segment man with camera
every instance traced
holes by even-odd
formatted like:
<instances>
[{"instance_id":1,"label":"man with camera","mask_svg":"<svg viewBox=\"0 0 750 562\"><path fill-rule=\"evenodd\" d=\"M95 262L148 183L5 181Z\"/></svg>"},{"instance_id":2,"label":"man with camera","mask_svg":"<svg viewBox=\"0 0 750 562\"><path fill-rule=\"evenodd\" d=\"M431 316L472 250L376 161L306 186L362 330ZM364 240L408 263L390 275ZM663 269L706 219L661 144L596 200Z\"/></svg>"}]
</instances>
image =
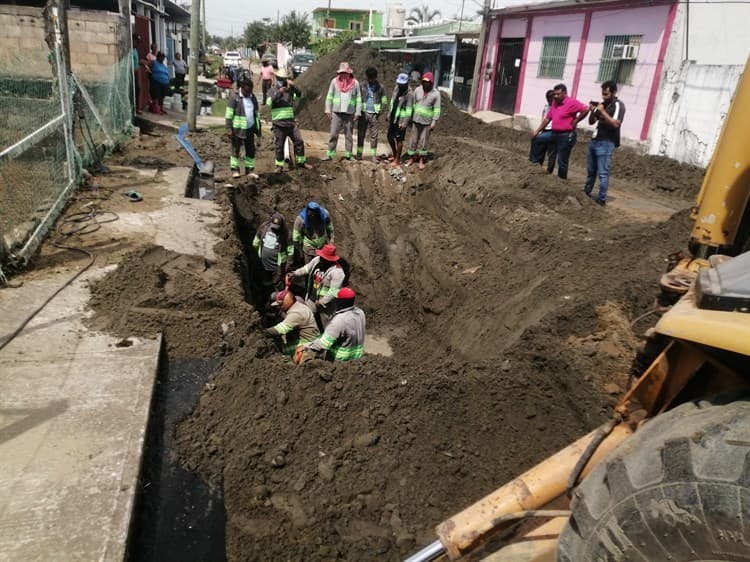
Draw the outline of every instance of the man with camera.
<instances>
[{"instance_id":1,"label":"man with camera","mask_svg":"<svg viewBox=\"0 0 750 562\"><path fill-rule=\"evenodd\" d=\"M609 183L609 173L612 155L614 151L620 144L620 129L625 113L625 105L616 97L617 85L612 81L606 81L601 85L602 95L602 101L591 101L589 107L589 124L595 126L587 157L587 178L583 189L585 194L591 198L596 177L599 176L599 189L595 202L602 206L606 205L607 194Z\"/></svg>"}]
</instances>

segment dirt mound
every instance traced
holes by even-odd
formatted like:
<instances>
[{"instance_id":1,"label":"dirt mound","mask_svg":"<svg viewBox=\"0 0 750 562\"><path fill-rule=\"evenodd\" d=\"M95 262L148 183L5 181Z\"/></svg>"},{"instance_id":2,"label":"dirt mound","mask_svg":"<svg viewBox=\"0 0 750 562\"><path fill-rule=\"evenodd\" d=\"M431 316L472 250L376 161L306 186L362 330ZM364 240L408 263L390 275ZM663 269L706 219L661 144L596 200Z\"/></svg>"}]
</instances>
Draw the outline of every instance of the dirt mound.
<instances>
[{"instance_id":1,"label":"dirt mound","mask_svg":"<svg viewBox=\"0 0 750 562\"><path fill-rule=\"evenodd\" d=\"M89 305L94 312L88 323L91 328L126 338L132 336L151 337L163 331L170 356L176 358L217 356L244 344L244 339L248 337L247 322L253 311L246 305L234 272L224 262L214 263L201 257L179 254L155 245L133 252L125 257L115 270L91 285L92 297Z\"/></svg>"},{"instance_id":2,"label":"dirt mound","mask_svg":"<svg viewBox=\"0 0 750 562\"><path fill-rule=\"evenodd\" d=\"M366 68L372 66L378 70L378 79L385 89L389 98L397 75L402 71L402 67L382 56L375 50L348 42L335 52L324 56L317 60L314 65L295 82L303 92L303 96L298 105L296 112L300 126L304 129L327 131L330 123L324 113L325 105L325 99L331 81L336 75L340 62L347 61L355 71L355 77L361 81L366 80L364 73Z\"/></svg>"},{"instance_id":3,"label":"dirt mound","mask_svg":"<svg viewBox=\"0 0 750 562\"><path fill-rule=\"evenodd\" d=\"M652 306L664 255L682 246L688 224L685 211L662 223L604 212L572 188L532 166L519 165L519 153L464 137L430 164L430 174L407 174L406 182L395 181L382 167L355 163L330 163L315 170L268 176L233 191L236 210L247 233L272 211L283 212L288 220L311 198L322 202L332 213L340 253L353 264L352 283L368 316L368 333L389 339L393 357L370 355L351 365L315 363L297 369L273 352L270 343L248 345L234 353L178 433L183 462L224 488L228 514L227 549L231 560L300 559L395 560L432 538L432 526L603 421L617 391L624 388L637 341L629 322Z\"/></svg>"}]
</instances>

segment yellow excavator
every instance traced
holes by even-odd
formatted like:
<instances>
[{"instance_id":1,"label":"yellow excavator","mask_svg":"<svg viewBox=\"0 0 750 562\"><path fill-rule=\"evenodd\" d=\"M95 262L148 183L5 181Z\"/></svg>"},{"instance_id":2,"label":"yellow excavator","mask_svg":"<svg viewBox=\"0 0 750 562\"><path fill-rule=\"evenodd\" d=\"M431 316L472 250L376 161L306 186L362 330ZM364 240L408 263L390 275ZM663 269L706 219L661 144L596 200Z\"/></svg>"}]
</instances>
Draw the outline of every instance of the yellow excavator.
<instances>
[{"instance_id":1,"label":"yellow excavator","mask_svg":"<svg viewBox=\"0 0 750 562\"><path fill-rule=\"evenodd\" d=\"M441 558L496 562L691 561L750 561L750 205L750 58L741 78L692 213L695 222L690 239L691 257L682 259L661 281L663 291L679 297L655 326L650 343L653 360L618 403L611 420L436 527L437 540L408 558L406 562L424 562Z\"/></svg>"}]
</instances>

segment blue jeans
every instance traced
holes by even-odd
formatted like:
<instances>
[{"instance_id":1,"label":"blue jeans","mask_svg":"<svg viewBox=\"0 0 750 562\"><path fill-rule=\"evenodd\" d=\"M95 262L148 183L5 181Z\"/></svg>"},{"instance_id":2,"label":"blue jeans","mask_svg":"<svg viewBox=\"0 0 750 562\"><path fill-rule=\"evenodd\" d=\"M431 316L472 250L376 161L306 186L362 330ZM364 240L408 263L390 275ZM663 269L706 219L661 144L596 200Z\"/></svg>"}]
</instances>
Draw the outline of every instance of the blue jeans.
<instances>
[{"instance_id":1,"label":"blue jeans","mask_svg":"<svg viewBox=\"0 0 750 562\"><path fill-rule=\"evenodd\" d=\"M593 139L590 143L587 159L587 178L584 186L584 190L587 195L591 195L598 174L599 180L599 189L597 199L601 202L606 201L609 181L609 172L612 155L615 149L615 144L611 141Z\"/></svg>"},{"instance_id":2,"label":"blue jeans","mask_svg":"<svg viewBox=\"0 0 750 562\"><path fill-rule=\"evenodd\" d=\"M577 135L576 131L568 131L564 132L553 132L553 136L557 149L558 175L561 179L567 179L569 160L572 149L577 140Z\"/></svg>"}]
</instances>

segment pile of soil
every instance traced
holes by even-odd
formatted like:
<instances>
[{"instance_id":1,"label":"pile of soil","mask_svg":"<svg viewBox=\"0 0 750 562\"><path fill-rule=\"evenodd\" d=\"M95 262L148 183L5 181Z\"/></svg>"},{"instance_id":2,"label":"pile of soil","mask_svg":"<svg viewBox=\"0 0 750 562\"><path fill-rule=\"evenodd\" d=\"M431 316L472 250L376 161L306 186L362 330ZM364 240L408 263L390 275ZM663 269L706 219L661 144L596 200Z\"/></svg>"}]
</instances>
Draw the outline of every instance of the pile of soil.
<instances>
[{"instance_id":1,"label":"pile of soil","mask_svg":"<svg viewBox=\"0 0 750 562\"><path fill-rule=\"evenodd\" d=\"M627 380L638 339L629 324L652 306L665 255L683 247L690 226L686 209L666 221L603 211L571 186L524 162L524 153L466 137L457 139L421 173L407 173L403 183L371 163L333 162L283 175L269 174L236 187L231 194L245 238L272 212L282 212L289 222L308 200L319 200L332 213L339 252L353 264L352 283L368 319L368 334L388 338L394 356L369 355L354 364L313 363L297 368L274 352L270 342L257 341L234 352L177 433L182 462L224 489L227 511L227 552L231 560L298 559L396 560L433 539L433 526L604 421ZM647 195L648 186L633 187Z\"/></svg>"},{"instance_id":2,"label":"pile of soil","mask_svg":"<svg viewBox=\"0 0 750 562\"><path fill-rule=\"evenodd\" d=\"M180 254L157 246L149 246L130 253L123 258L116 270L91 285L92 297L89 304L94 313L88 321L89 328L125 338L133 336L151 337L163 331L170 358L211 357L228 353L245 343L246 339L255 337L253 332L248 332L248 320L252 315L252 310L245 302L241 288L236 281L237 273L231 266L233 262L224 260L213 262L201 257Z\"/></svg>"},{"instance_id":3,"label":"pile of soil","mask_svg":"<svg viewBox=\"0 0 750 562\"><path fill-rule=\"evenodd\" d=\"M226 355L222 369L205 388L196 409L175 429L181 462L224 490L227 513L227 553L229 560L395 560L432 539L433 526L605 420L617 395L625 388L638 339L630 323L652 307L667 254L684 248L689 229L687 193L675 185L700 185L700 171L679 167L680 179L654 192L654 180L671 170L661 159L627 156L633 180L615 174L616 187L640 202L626 210L599 207L581 194L580 146L567 183L527 163L528 134L482 123L448 105L433 141L435 156L423 173L405 167L399 176L369 162L313 162L316 168L272 175L273 155L267 143L258 154L259 179L245 178L219 193L225 216L215 263L153 247L133 256L95 287L95 323L124 336L165 327L171 355ZM351 364L310 363L298 368L275 352L271 341L258 335L262 319L242 302L241 242L246 244L261 220L278 210L290 221L309 199L321 202L332 214L339 251L352 265L352 284L367 315L368 335L387 339L393 356L370 354ZM340 60L347 60L359 70L377 58L372 52L350 46L320 61L300 81L310 104L299 113L304 127L322 123L322 100L309 94L310 86L322 95ZM203 157L217 162L219 176L226 173L228 144L210 130L191 138ZM220 324L236 322L230 337L224 335ZM232 214L237 214L239 231L232 231ZM653 316L636 326L645 330ZM664 209L677 211L667 219Z\"/></svg>"}]
</instances>

